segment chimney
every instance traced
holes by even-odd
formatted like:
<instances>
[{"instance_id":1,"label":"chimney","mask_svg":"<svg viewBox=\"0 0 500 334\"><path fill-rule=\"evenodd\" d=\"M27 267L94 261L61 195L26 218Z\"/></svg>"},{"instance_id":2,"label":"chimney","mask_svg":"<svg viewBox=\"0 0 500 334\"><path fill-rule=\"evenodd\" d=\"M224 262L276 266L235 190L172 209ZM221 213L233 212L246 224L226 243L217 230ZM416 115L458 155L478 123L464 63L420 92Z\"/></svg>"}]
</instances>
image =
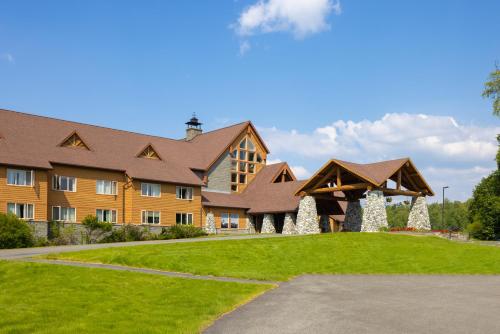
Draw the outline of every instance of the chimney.
<instances>
[{"instance_id":1,"label":"chimney","mask_svg":"<svg viewBox=\"0 0 500 334\"><path fill-rule=\"evenodd\" d=\"M194 113L192 117L189 121L185 123L187 125L186 132L186 136L185 141L190 141L200 134L202 134L203 131L201 127L202 123L200 123L198 119Z\"/></svg>"}]
</instances>

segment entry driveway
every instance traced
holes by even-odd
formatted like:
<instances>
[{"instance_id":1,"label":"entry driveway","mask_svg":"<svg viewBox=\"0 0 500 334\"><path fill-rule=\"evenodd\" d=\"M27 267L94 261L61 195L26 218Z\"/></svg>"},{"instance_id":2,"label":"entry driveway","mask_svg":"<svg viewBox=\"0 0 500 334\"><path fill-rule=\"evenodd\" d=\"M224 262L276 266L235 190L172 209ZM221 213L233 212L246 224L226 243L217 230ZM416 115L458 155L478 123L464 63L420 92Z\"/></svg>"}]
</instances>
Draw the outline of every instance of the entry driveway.
<instances>
[{"instance_id":1,"label":"entry driveway","mask_svg":"<svg viewBox=\"0 0 500 334\"><path fill-rule=\"evenodd\" d=\"M356 276L306 275L286 283L221 318L205 331L208 333L256 333L260 334L273 333L448 333L500 333L500 276L414 276L362 275Z\"/></svg>"}]
</instances>

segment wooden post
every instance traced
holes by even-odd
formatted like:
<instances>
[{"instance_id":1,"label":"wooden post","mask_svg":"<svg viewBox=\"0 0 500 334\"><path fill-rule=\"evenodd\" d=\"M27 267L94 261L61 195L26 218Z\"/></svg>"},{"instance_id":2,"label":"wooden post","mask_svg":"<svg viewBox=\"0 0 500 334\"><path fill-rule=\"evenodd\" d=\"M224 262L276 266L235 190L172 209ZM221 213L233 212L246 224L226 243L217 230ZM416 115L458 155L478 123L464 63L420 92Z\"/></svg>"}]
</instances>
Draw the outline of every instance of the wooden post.
<instances>
[{"instance_id":1,"label":"wooden post","mask_svg":"<svg viewBox=\"0 0 500 334\"><path fill-rule=\"evenodd\" d=\"M341 177L341 171L340 166L337 166L336 171L336 185L337 187L341 187L342 186Z\"/></svg>"},{"instance_id":2,"label":"wooden post","mask_svg":"<svg viewBox=\"0 0 500 334\"><path fill-rule=\"evenodd\" d=\"M400 190L401 189L401 185L402 173L401 168L398 172L397 179L397 190Z\"/></svg>"}]
</instances>

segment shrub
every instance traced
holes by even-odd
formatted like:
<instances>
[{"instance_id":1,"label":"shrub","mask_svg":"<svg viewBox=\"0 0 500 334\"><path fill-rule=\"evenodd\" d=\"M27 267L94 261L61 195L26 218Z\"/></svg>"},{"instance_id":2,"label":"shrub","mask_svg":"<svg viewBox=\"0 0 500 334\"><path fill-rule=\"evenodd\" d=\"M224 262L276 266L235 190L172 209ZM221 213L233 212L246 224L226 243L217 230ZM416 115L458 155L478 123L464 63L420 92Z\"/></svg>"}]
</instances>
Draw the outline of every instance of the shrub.
<instances>
[{"instance_id":1,"label":"shrub","mask_svg":"<svg viewBox=\"0 0 500 334\"><path fill-rule=\"evenodd\" d=\"M82 220L82 224L86 230L86 238L88 243L95 243L103 234L112 230L112 224L107 222L100 222L97 217L92 215L88 215Z\"/></svg>"},{"instance_id":2,"label":"shrub","mask_svg":"<svg viewBox=\"0 0 500 334\"><path fill-rule=\"evenodd\" d=\"M65 227L61 227L59 222L54 224L54 228L52 231L52 225L49 231L49 241L51 245L74 245L79 244L80 239L77 235L77 230L76 226L72 224Z\"/></svg>"},{"instance_id":3,"label":"shrub","mask_svg":"<svg viewBox=\"0 0 500 334\"><path fill-rule=\"evenodd\" d=\"M13 214L0 214L0 248L15 248L32 247L35 242L32 231L28 224L24 221L18 218Z\"/></svg>"},{"instance_id":4,"label":"shrub","mask_svg":"<svg viewBox=\"0 0 500 334\"><path fill-rule=\"evenodd\" d=\"M205 236L208 234L201 228L190 225L175 225L167 229L163 229L159 237L161 239L173 239L192 238L201 236Z\"/></svg>"},{"instance_id":5,"label":"shrub","mask_svg":"<svg viewBox=\"0 0 500 334\"><path fill-rule=\"evenodd\" d=\"M140 226L128 224L113 230L110 235L103 238L100 242L106 243L113 242L119 242L138 241L149 240L151 236L147 233L146 229Z\"/></svg>"}]
</instances>

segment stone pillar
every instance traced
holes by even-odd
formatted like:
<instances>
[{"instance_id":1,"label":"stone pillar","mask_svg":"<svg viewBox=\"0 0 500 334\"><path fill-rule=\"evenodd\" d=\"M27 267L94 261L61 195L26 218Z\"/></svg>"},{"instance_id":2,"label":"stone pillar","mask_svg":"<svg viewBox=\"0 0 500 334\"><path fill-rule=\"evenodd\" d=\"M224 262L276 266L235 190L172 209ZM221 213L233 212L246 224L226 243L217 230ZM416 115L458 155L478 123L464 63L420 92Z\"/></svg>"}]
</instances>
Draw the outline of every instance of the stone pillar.
<instances>
[{"instance_id":1,"label":"stone pillar","mask_svg":"<svg viewBox=\"0 0 500 334\"><path fill-rule=\"evenodd\" d=\"M366 205L363 211L363 214L361 230L363 232L377 232L384 227L388 227L386 210L385 207L385 199L382 191L378 190L374 190L372 191L368 191L366 197Z\"/></svg>"},{"instance_id":2,"label":"stone pillar","mask_svg":"<svg viewBox=\"0 0 500 334\"><path fill-rule=\"evenodd\" d=\"M344 219L343 229L352 232L360 232L362 223L362 213L360 201L356 200L357 201L349 201L347 207L345 215L345 221Z\"/></svg>"},{"instance_id":3,"label":"stone pillar","mask_svg":"<svg viewBox=\"0 0 500 334\"><path fill-rule=\"evenodd\" d=\"M331 231L330 220L328 215L321 215L320 218L320 224L321 232L324 233L330 233Z\"/></svg>"},{"instance_id":4,"label":"stone pillar","mask_svg":"<svg viewBox=\"0 0 500 334\"><path fill-rule=\"evenodd\" d=\"M426 199L424 196L420 196L416 197L413 197L407 225L410 228L414 228L417 230L431 230L431 227Z\"/></svg>"},{"instance_id":5,"label":"stone pillar","mask_svg":"<svg viewBox=\"0 0 500 334\"><path fill-rule=\"evenodd\" d=\"M255 234L256 232L255 224L254 219L254 217L250 215L248 215L246 219L248 233L251 234Z\"/></svg>"},{"instance_id":6,"label":"stone pillar","mask_svg":"<svg viewBox=\"0 0 500 334\"><path fill-rule=\"evenodd\" d=\"M319 226L317 215L317 211L315 198L311 196L304 196L300 201L298 213L297 218L297 223L296 225L298 234L318 234L321 232Z\"/></svg>"},{"instance_id":7,"label":"stone pillar","mask_svg":"<svg viewBox=\"0 0 500 334\"><path fill-rule=\"evenodd\" d=\"M217 232L215 222L215 218L213 213L212 212L208 212L206 216L206 224L205 229L206 233L211 234L216 234Z\"/></svg>"},{"instance_id":8,"label":"stone pillar","mask_svg":"<svg viewBox=\"0 0 500 334\"><path fill-rule=\"evenodd\" d=\"M283 228L282 233L282 234L287 235L297 234L296 223L296 218L294 213L286 213L285 215Z\"/></svg>"},{"instance_id":9,"label":"stone pillar","mask_svg":"<svg viewBox=\"0 0 500 334\"><path fill-rule=\"evenodd\" d=\"M261 233L264 234L271 234L276 233L276 230L274 224L274 215L272 214L264 214L262 227L261 229Z\"/></svg>"}]
</instances>

